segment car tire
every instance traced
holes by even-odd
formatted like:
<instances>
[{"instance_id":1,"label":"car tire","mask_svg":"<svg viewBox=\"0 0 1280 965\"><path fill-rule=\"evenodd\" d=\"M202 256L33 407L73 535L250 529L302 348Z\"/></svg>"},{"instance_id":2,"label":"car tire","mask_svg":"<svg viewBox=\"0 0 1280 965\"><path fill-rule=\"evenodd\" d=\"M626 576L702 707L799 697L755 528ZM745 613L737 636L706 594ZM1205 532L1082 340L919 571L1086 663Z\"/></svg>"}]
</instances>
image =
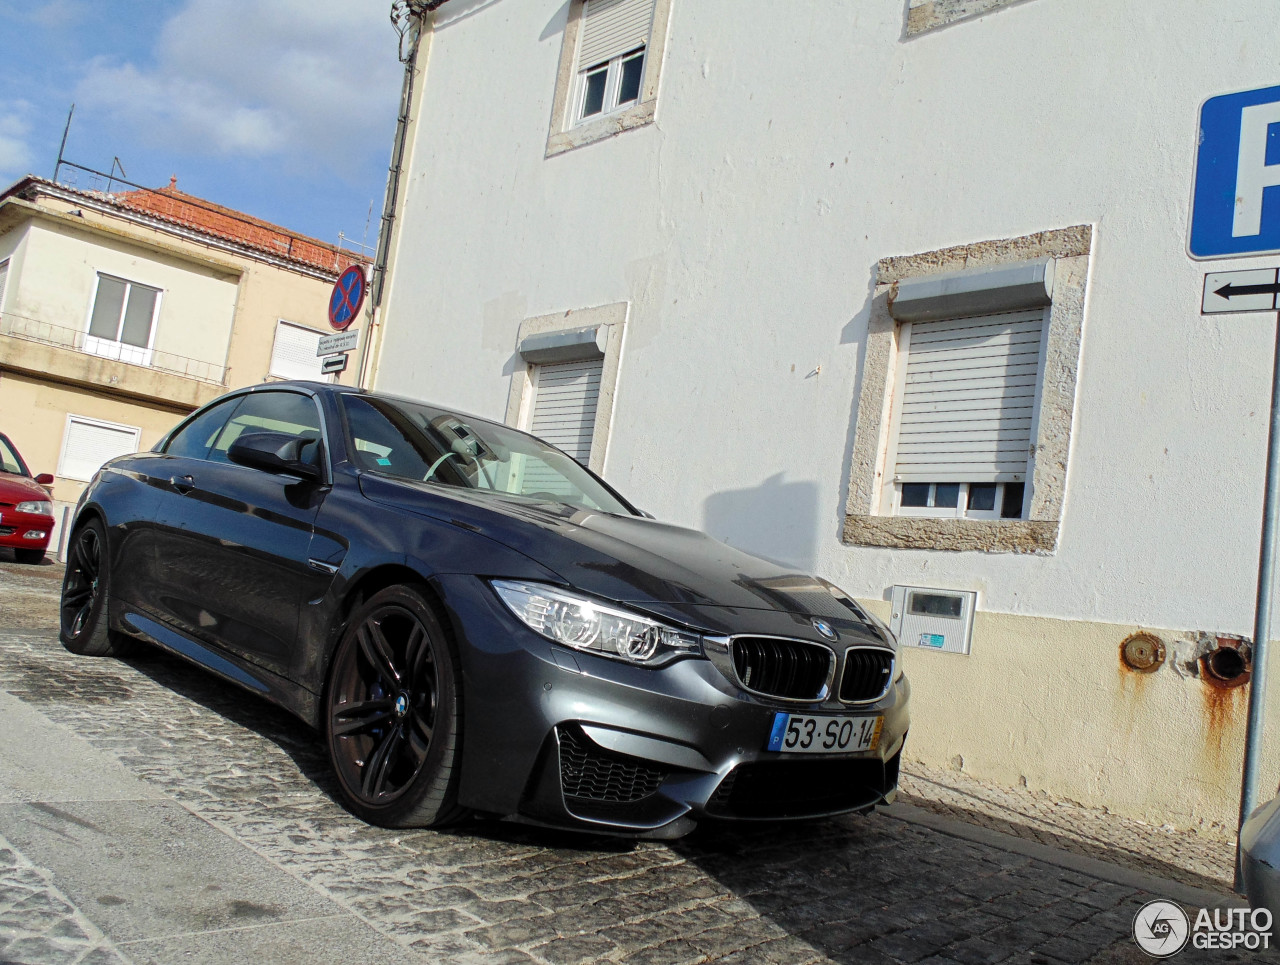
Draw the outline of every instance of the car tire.
<instances>
[{"instance_id":1,"label":"car tire","mask_svg":"<svg viewBox=\"0 0 1280 965\"><path fill-rule=\"evenodd\" d=\"M431 606L415 588L394 585L375 594L355 610L333 655L326 688L324 728L328 752L345 804L351 812L369 823L386 827L436 827L455 822L467 813L456 805L462 721L459 697L462 682L455 652Z\"/></svg>"},{"instance_id":2,"label":"car tire","mask_svg":"<svg viewBox=\"0 0 1280 965\"><path fill-rule=\"evenodd\" d=\"M60 640L66 649L75 654L90 656L121 656L132 648L132 640L110 630L108 618L110 591L109 555L105 529L101 521L95 517L88 520L72 534L70 554L64 576L60 602Z\"/></svg>"},{"instance_id":3,"label":"car tire","mask_svg":"<svg viewBox=\"0 0 1280 965\"><path fill-rule=\"evenodd\" d=\"M15 558L18 563L29 564L38 564L42 562L45 556L45 550L23 549L14 549Z\"/></svg>"}]
</instances>

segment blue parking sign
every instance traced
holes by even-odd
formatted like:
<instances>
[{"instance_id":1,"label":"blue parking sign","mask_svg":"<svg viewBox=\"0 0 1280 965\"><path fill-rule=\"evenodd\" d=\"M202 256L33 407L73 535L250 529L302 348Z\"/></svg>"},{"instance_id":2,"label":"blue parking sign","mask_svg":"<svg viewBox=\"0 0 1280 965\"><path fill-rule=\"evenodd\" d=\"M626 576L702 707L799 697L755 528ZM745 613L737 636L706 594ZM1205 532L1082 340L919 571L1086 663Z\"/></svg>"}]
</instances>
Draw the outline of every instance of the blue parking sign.
<instances>
[{"instance_id":1,"label":"blue parking sign","mask_svg":"<svg viewBox=\"0 0 1280 965\"><path fill-rule=\"evenodd\" d=\"M1280 252L1280 86L1216 96L1205 101L1201 108L1188 249L1192 258L1205 259Z\"/></svg>"}]
</instances>

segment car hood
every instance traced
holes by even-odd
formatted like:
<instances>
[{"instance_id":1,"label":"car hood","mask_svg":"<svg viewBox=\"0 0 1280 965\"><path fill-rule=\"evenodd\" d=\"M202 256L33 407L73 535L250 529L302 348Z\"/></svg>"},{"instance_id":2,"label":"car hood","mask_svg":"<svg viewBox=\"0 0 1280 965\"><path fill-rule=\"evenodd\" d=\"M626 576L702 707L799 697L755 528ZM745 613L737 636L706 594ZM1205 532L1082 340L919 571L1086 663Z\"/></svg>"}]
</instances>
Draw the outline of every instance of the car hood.
<instances>
[{"instance_id":1,"label":"car hood","mask_svg":"<svg viewBox=\"0 0 1280 965\"><path fill-rule=\"evenodd\" d=\"M839 599L819 579L733 548L699 531L645 518L620 516L553 503L531 503L525 500L363 474L360 481L363 493L374 501L452 521L498 541L539 562L560 576L568 585L605 598L686 616L707 607L760 610L822 618L835 625L867 632L867 621L855 604Z\"/></svg>"},{"instance_id":2,"label":"car hood","mask_svg":"<svg viewBox=\"0 0 1280 965\"><path fill-rule=\"evenodd\" d=\"M35 499L49 500L50 496L46 490L29 477L6 473L0 473L0 503L8 503L12 504Z\"/></svg>"}]
</instances>

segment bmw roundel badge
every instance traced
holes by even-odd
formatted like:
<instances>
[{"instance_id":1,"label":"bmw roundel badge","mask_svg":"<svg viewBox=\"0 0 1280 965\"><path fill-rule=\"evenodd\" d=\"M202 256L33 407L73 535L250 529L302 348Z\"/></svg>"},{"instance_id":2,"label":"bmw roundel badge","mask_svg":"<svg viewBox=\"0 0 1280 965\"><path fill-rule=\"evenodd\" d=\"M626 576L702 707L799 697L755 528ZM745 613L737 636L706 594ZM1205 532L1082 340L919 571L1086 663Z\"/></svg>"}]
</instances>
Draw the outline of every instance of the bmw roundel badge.
<instances>
[{"instance_id":1,"label":"bmw roundel badge","mask_svg":"<svg viewBox=\"0 0 1280 965\"><path fill-rule=\"evenodd\" d=\"M810 621L815 630L828 639L832 640L836 639L836 632L829 623L819 618L814 618Z\"/></svg>"}]
</instances>

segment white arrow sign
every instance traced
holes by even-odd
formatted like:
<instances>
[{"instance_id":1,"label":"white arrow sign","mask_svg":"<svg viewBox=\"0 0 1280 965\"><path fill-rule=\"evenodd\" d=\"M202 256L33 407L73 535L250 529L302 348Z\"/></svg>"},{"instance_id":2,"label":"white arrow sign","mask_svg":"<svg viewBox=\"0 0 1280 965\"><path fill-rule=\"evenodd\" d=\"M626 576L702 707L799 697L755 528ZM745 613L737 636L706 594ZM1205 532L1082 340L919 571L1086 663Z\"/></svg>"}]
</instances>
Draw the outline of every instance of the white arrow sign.
<instances>
[{"instance_id":1,"label":"white arrow sign","mask_svg":"<svg viewBox=\"0 0 1280 965\"><path fill-rule=\"evenodd\" d=\"M1259 269L1224 272L1206 273L1202 304L1202 314L1277 311L1277 300L1280 295L1280 269Z\"/></svg>"}]
</instances>

